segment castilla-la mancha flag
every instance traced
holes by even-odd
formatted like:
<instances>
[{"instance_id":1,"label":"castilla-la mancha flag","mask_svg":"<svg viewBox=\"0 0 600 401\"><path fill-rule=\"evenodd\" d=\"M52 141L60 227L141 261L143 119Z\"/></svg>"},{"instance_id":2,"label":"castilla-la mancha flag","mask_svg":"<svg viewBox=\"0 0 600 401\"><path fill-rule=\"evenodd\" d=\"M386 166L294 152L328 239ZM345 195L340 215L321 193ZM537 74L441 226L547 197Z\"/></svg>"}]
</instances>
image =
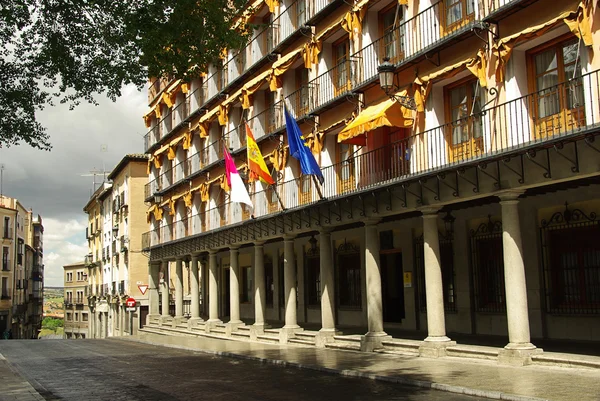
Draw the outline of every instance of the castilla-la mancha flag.
<instances>
[{"instance_id":1,"label":"castilla-la mancha flag","mask_svg":"<svg viewBox=\"0 0 600 401\"><path fill-rule=\"evenodd\" d=\"M230 200L233 202L243 203L247 205L252 208L253 205L247 190L238 172L234 162L226 147L224 149L224 153L226 176L227 182L230 189Z\"/></svg>"},{"instance_id":2,"label":"castilla-la mancha flag","mask_svg":"<svg viewBox=\"0 0 600 401\"><path fill-rule=\"evenodd\" d=\"M247 147L247 151L248 167L250 171L250 178L255 180L258 178L263 182L271 185L276 184L269 173L259 147L256 142L250 128L246 123Z\"/></svg>"}]
</instances>

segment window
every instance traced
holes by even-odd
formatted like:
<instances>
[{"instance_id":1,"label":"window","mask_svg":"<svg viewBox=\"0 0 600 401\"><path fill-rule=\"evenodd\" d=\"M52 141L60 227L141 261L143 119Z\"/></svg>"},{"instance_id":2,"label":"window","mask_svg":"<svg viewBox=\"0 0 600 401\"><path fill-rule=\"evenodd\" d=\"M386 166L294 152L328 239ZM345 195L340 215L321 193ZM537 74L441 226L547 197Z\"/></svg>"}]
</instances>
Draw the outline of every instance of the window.
<instances>
[{"instance_id":1,"label":"window","mask_svg":"<svg viewBox=\"0 0 600 401\"><path fill-rule=\"evenodd\" d=\"M73 280L73 273L71 272L67 272L66 275L66 281L68 282L72 282Z\"/></svg>"},{"instance_id":2,"label":"window","mask_svg":"<svg viewBox=\"0 0 600 401\"><path fill-rule=\"evenodd\" d=\"M252 293L254 288L253 283L253 272L251 267L241 267L242 278L241 297L240 301L246 303L252 303Z\"/></svg>"},{"instance_id":3,"label":"window","mask_svg":"<svg viewBox=\"0 0 600 401\"><path fill-rule=\"evenodd\" d=\"M88 320L88 315L87 313L83 313L81 314L82 320L83 322L87 322Z\"/></svg>"},{"instance_id":4,"label":"window","mask_svg":"<svg viewBox=\"0 0 600 401\"><path fill-rule=\"evenodd\" d=\"M439 239L440 262L442 274L443 296L444 308L446 312L451 311L456 311L456 304L454 280L455 273L454 270L454 263L453 242L452 238L445 238L440 232ZM419 306L422 312L426 312L426 292L425 279L423 237L421 236L415 240L415 261L418 284Z\"/></svg>"},{"instance_id":5,"label":"window","mask_svg":"<svg viewBox=\"0 0 600 401\"><path fill-rule=\"evenodd\" d=\"M4 271L8 271L10 270L9 255L9 247L3 247L3 263L2 268Z\"/></svg>"},{"instance_id":6,"label":"window","mask_svg":"<svg viewBox=\"0 0 600 401\"><path fill-rule=\"evenodd\" d=\"M449 159L452 161L461 161L478 155L483 152L483 133L481 113L481 89L477 80L468 79L461 81L450 86L445 89L446 118L448 122L446 130L446 139L449 151Z\"/></svg>"},{"instance_id":7,"label":"window","mask_svg":"<svg viewBox=\"0 0 600 401\"><path fill-rule=\"evenodd\" d=\"M2 290L1 288L2 293L1 298L4 299L10 299L10 290L8 287L8 279L7 277L3 277L2 280Z\"/></svg>"},{"instance_id":8,"label":"window","mask_svg":"<svg viewBox=\"0 0 600 401\"><path fill-rule=\"evenodd\" d=\"M345 37L341 40L333 45L333 63L335 67L333 68L334 90L334 96L336 97L346 92L351 89L351 83L350 79L351 75L349 57L349 40Z\"/></svg>"},{"instance_id":9,"label":"window","mask_svg":"<svg viewBox=\"0 0 600 401\"><path fill-rule=\"evenodd\" d=\"M10 221L10 217L6 216L4 218L4 231L3 238L11 238Z\"/></svg>"},{"instance_id":10,"label":"window","mask_svg":"<svg viewBox=\"0 0 600 401\"><path fill-rule=\"evenodd\" d=\"M220 222L220 226L223 226L227 224L227 206L225 196L225 191L222 189L220 189L218 199L217 197L218 206L218 210Z\"/></svg>"},{"instance_id":11,"label":"window","mask_svg":"<svg viewBox=\"0 0 600 401\"><path fill-rule=\"evenodd\" d=\"M385 57L389 58L390 62L396 64L404 58L403 43L403 36L401 36L401 30L397 29L402 21L402 7L397 7L396 3L391 5L379 13L379 21L381 34L380 49L381 58Z\"/></svg>"},{"instance_id":12,"label":"window","mask_svg":"<svg viewBox=\"0 0 600 401\"><path fill-rule=\"evenodd\" d=\"M354 163L353 154L353 145L341 143L337 143L337 162L338 190L340 194L354 189L355 185Z\"/></svg>"},{"instance_id":13,"label":"window","mask_svg":"<svg viewBox=\"0 0 600 401\"><path fill-rule=\"evenodd\" d=\"M568 39L560 38L533 50L528 53L528 59L530 82L533 87L533 116L536 139L556 135L573 129L585 124L583 83L581 77L581 64L578 58L578 41L570 35Z\"/></svg>"},{"instance_id":14,"label":"window","mask_svg":"<svg viewBox=\"0 0 600 401\"><path fill-rule=\"evenodd\" d=\"M67 313L66 315L67 319L65 320L70 321L72 321L73 320L72 315L72 313Z\"/></svg>"},{"instance_id":15,"label":"window","mask_svg":"<svg viewBox=\"0 0 600 401\"><path fill-rule=\"evenodd\" d=\"M506 311L504 272L502 232L502 226L500 221L494 222L490 217L488 223L481 224L477 229L471 231L471 241L473 273L473 280L475 300L475 308L477 312L494 312L501 313Z\"/></svg>"},{"instance_id":16,"label":"window","mask_svg":"<svg viewBox=\"0 0 600 401\"><path fill-rule=\"evenodd\" d=\"M456 30L473 21L475 16L475 2L472 0L443 0L442 6L443 14L445 17L441 25L442 31L442 36L446 35Z\"/></svg>"},{"instance_id":17,"label":"window","mask_svg":"<svg viewBox=\"0 0 600 401\"><path fill-rule=\"evenodd\" d=\"M79 321L79 315L76 311L76 313L74 313L74 319L75 321Z\"/></svg>"},{"instance_id":18,"label":"window","mask_svg":"<svg viewBox=\"0 0 600 401\"><path fill-rule=\"evenodd\" d=\"M275 103L275 93L268 90L265 91L265 108L266 112L264 116L266 120L264 126L265 126L265 130L264 134L268 134L275 131L278 125L278 118L277 112L278 108L276 108ZM259 139L256 136L255 139Z\"/></svg>"},{"instance_id":19,"label":"window","mask_svg":"<svg viewBox=\"0 0 600 401\"><path fill-rule=\"evenodd\" d=\"M266 306L273 306L274 296L274 280L273 263L270 258L265 257L264 266L265 278Z\"/></svg>"},{"instance_id":20,"label":"window","mask_svg":"<svg viewBox=\"0 0 600 401\"><path fill-rule=\"evenodd\" d=\"M548 301L547 306L549 312L554 313L596 314L600 312L600 238L598 224L589 224L582 226L560 226L547 231L545 247L547 251L548 260L546 275L546 284Z\"/></svg>"},{"instance_id":21,"label":"window","mask_svg":"<svg viewBox=\"0 0 600 401\"><path fill-rule=\"evenodd\" d=\"M361 260L359 250L350 243L345 242L337 248L337 252L338 290L338 305L343 308L354 309L361 309Z\"/></svg>"}]
</instances>

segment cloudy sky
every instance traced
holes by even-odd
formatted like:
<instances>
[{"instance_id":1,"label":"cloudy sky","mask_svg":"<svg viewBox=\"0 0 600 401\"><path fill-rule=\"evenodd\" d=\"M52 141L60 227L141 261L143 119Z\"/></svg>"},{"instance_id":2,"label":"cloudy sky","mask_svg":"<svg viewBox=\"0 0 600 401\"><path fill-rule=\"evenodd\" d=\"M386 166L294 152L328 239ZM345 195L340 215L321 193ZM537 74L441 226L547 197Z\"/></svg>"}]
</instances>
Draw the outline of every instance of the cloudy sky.
<instances>
[{"instance_id":1,"label":"cloudy sky","mask_svg":"<svg viewBox=\"0 0 600 401\"><path fill-rule=\"evenodd\" d=\"M39 121L47 128L53 148L50 152L33 149L25 145L0 149L0 163L4 165L2 191L5 196L17 198L27 208L32 208L34 213L42 216L44 229L45 286L63 286L62 266L66 264L81 261L87 252L87 242L85 238L86 216L83 209L91 194L94 177L89 176L91 170L111 170L126 153L143 153L143 137L147 131L141 117L147 109L146 91L138 92L135 87L126 87L115 104L99 95L100 106L82 105L71 111L64 105L47 108L38 115ZM97 182L102 181L101 175L95 178Z\"/></svg>"}]
</instances>

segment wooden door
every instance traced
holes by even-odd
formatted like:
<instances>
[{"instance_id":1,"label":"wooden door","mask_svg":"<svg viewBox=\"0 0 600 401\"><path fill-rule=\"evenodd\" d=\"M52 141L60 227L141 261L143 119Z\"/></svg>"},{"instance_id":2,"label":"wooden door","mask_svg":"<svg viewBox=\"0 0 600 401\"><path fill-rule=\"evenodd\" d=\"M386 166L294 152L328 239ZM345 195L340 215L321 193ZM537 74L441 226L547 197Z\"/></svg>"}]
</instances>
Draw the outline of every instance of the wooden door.
<instances>
[{"instance_id":1,"label":"wooden door","mask_svg":"<svg viewBox=\"0 0 600 401\"><path fill-rule=\"evenodd\" d=\"M337 146L337 164L336 166L338 182L338 194L344 193L355 189L355 162L353 158L353 146L348 144L339 143Z\"/></svg>"},{"instance_id":2,"label":"wooden door","mask_svg":"<svg viewBox=\"0 0 600 401\"><path fill-rule=\"evenodd\" d=\"M481 114L481 90L477 80L467 80L453 85L445 90L446 118L448 122L445 133L449 157L449 162L457 162L481 155L484 151L483 142L483 128Z\"/></svg>"},{"instance_id":3,"label":"wooden door","mask_svg":"<svg viewBox=\"0 0 600 401\"><path fill-rule=\"evenodd\" d=\"M440 17L441 37L445 36L455 31L471 22L475 20L475 5L473 0L443 0L440 4Z\"/></svg>"},{"instance_id":4,"label":"wooden door","mask_svg":"<svg viewBox=\"0 0 600 401\"><path fill-rule=\"evenodd\" d=\"M333 46L334 66L333 70L334 92L334 98L350 90L351 88L351 80L350 82L351 75L349 57L349 40L345 37Z\"/></svg>"},{"instance_id":5,"label":"wooden door","mask_svg":"<svg viewBox=\"0 0 600 401\"><path fill-rule=\"evenodd\" d=\"M529 71L530 81L533 85L533 95L530 99L530 106L533 111L533 126L534 134L533 139L540 139L553 136L573 130L585 124L584 99L583 86L581 78L581 65L578 59L578 46L577 39L569 39L551 43L534 50L529 56Z\"/></svg>"}]
</instances>

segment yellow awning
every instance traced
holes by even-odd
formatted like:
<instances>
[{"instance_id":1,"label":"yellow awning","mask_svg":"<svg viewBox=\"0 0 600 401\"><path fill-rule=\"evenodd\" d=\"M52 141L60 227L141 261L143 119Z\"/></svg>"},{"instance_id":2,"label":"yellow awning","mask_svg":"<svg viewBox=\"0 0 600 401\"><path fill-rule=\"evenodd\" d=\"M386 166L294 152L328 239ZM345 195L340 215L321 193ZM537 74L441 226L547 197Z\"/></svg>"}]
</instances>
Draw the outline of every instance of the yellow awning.
<instances>
[{"instance_id":1,"label":"yellow awning","mask_svg":"<svg viewBox=\"0 0 600 401\"><path fill-rule=\"evenodd\" d=\"M349 39L352 40L355 34L360 35L362 31L362 23L367 11L367 7L366 6L369 0L361 0L357 5L342 18L341 23L342 28L349 33Z\"/></svg>"},{"instance_id":2,"label":"yellow awning","mask_svg":"<svg viewBox=\"0 0 600 401\"><path fill-rule=\"evenodd\" d=\"M270 79L270 90L275 91L279 88L281 88L283 84L281 76L293 65L304 49L304 45L298 48L282 57L273 63L272 68L272 73Z\"/></svg>"},{"instance_id":3,"label":"yellow awning","mask_svg":"<svg viewBox=\"0 0 600 401\"><path fill-rule=\"evenodd\" d=\"M413 123L412 112L404 107L394 100L388 99L368 107L361 111L359 115L338 134L337 139L338 142L343 142L364 134L377 128L385 126L396 127L411 127ZM407 92L405 90L397 94L401 96L406 96Z\"/></svg>"}]
</instances>

